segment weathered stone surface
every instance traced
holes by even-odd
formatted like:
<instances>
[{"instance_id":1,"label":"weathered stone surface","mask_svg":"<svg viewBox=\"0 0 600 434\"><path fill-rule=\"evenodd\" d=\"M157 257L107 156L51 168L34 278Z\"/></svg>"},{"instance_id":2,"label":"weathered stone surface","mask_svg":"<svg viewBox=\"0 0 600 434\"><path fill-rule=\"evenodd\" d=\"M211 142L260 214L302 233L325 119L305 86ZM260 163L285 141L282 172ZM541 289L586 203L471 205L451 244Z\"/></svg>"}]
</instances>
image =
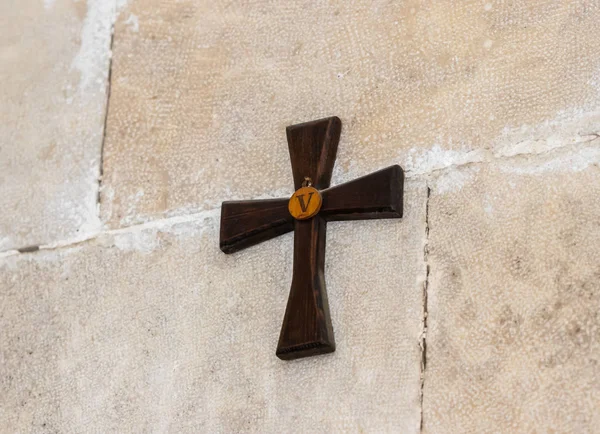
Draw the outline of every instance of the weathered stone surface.
<instances>
[{"instance_id":1,"label":"weathered stone surface","mask_svg":"<svg viewBox=\"0 0 600 434\"><path fill-rule=\"evenodd\" d=\"M599 4L589 1L492 1L380 2L355 1L273 2L182 0L130 0L117 24L102 196L102 229L96 207L111 23L120 0L13 0L0 4L0 206L0 250L57 242L65 247L0 258L0 427L8 432L155 431L186 432L417 432L422 409L426 432L590 432L600 425L599 270L600 257L599 156L600 39L594 31L600 18ZM404 220L336 223L328 227L327 283L338 348L334 355L281 363L274 354L291 278L291 234L229 257L219 253L216 209L222 200L292 194L292 180L285 136L286 125L338 114L345 123L333 183L345 181L399 162L410 175ZM425 180L431 181L427 357L423 409L419 406L425 226ZM76 245L70 238L101 231L91 240ZM137 228L114 229L151 221Z\"/></svg>"},{"instance_id":2,"label":"weathered stone surface","mask_svg":"<svg viewBox=\"0 0 600 434\"><path fill-rule=\"evenodd\" d=\"M441 178L433 188L429 203L429 267L427 358L424 393L424 426L426 432L494 433L499 432L552 432L571 433L596 432L600 422L600 255L600 148L597 140L588 147L559 158L551 157L537 163L520 159L462 169L462 177Z\"/></svg>"},{"instance_id":3,"label":"weathered stone surface","mask_svg":"<svg viewBox=\"0 0 600 434\"><path fill-rule=\"evenodd\" d=\"M203 219L173 222L105 234L77 246L8 257L0 260L0 426L8 432L40 431L83 432L91 427L100 432L338 432L342 431L417 432L419 424L421 309L426 188L423 184L409 183L404 220L333 223L329 225L326 277L338 351L330 355L283 363L274 354L291 280L292 242L291 233L230 256L218 250L218 216L211 212Z\"/></svg>"},{"instance_id":4,"label":"weathered stone surface","mask_svg":"<svg viewBox=\"0 0 600 434\"><path fill-rule=\"evenodd\" d=\"M344 126L337 171L339 179L349 179L399 161L408 171L418 173L464 161L480 161L487 153L504 155L556 147L555 134L576 138L586 131L585 111L598 106L600 38L592 30L600 19L599 5L590 1L559 2L544 0L512 2L472 1L401 2L341 1L294 2L131 0L117 24L106 152L102 218L115 228L159 217L215 208L223 200L291 193L291 177L284 131L286 125L332 115L341 116ZM562 127L575 122L573 132Z\"/></svg>"},{"instance_id":5,"label":"weathered stone surface","mask_svg":"<svg viewBox=\"0 0 600 434\"><path fill-rule=\"evenodd\" d=\"M46 244L98 230L100 225L97 204L99 167L105 109L111 24L115 13L115 1L91 0L87 2L26 0L12 1L0 2L0 26L2 33L0 44L0 199L0 251L33 245Z\"/></svg>"}]
</instances>

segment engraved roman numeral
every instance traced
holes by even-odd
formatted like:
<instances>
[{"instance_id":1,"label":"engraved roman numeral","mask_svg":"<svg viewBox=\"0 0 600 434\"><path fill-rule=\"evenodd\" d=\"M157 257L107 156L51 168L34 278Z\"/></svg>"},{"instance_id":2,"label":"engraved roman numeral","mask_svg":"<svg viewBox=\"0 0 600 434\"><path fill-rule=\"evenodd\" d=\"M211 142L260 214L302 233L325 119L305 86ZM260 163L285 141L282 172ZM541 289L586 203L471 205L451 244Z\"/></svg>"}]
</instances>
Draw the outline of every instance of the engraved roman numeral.
<instances>
[{"instance_id":1,"label":"engraved roman numeral","mask_svg":"<svg viewBox=\"0 0 600 434\"><path fill-rule=\"evenodd\" d=\"M305 205L304 200L304 194L296 196L299 202L302 212L306 212L311 200L314 193L312 192L310 193L309 194L308 201Z\"/></svg>"}]
</instances>

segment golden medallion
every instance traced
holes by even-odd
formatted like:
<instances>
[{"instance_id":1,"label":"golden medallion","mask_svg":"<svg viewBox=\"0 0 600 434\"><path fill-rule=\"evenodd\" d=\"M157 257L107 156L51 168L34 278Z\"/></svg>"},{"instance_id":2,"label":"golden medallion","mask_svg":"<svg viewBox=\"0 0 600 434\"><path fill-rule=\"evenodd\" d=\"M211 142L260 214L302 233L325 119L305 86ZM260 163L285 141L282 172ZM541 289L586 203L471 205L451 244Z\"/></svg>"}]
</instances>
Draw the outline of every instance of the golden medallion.
<instances>
[{"instance_id":1,"label":"golden medallion","mask_svg":"<svg viewBox=\"0 0 600 434\"><path fill-rule=\"evenodd\" d=\"M298 220L305 220L311 218L319 212L322 204L322 199L318 190L311 186L305 186L297 190L291 197L289 201L288 208L291 215Z\"/></svg>"}]
</instances>

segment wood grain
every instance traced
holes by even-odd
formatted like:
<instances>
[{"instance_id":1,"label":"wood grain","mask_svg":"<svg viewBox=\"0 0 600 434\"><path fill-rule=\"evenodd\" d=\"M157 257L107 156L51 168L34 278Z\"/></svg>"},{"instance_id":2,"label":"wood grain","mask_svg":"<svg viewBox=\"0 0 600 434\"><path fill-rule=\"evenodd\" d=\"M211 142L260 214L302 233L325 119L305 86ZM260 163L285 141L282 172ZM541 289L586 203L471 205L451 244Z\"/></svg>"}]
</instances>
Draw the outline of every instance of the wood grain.
<instances>
[{"instance_id":1,"label":"wood grain","mask_svg":"<svg viewBox=\"0 0 600 434\"><path fill-rule=\"evenodd\" d=\"M326 221L317 216L309 220L303 221L295 221L294 238L294 254L293 277L276 353L279 358L286 360L315 355L329 353L335 351L335 344L328 303L324 274L326 227Z\"/></svg>"},{"instance_id":2,"label":"wood grain","mask_svg":"<svg viewBox=\"0 0 600 434\"><path fill-rule=\"evenodd\" d=\"M394 165L357 179L322 191L323 202L320 213L329 221L357 220L395 218L401 218L403 214L403 195L404 173L400 165Z\"/></svg>"},{"instance_id":3,"label":"wood grain","mask_svg":"<svg viewBox=\"0 0 600 434\"><path fill-rule=\"evenodd\" d=\"M318 215L309 220L294 222L294 253L293 278L276 354L280 358L286 360L332 352L336 349L329 311L324 275L326 221ZM338 117L334 117L293 126L286 128L295 186L299 190L306 177L310 178L314 187L318 189L323 189L329 187L341 130L341 122Z\"/></svg>"},{"instance_id":4,"label":"wood grain","mask_svg":"<svg viewBox=\"0 0 600 434\"><path fill-rule=\"evenodd\" d=\"M341 121L337 116L300 124L287 127L286 131L291 162L295 190L301 188L305 177L311 178L313 187L319 190L329 187L336 156L341 130Z\"/></svg>"},{"instance_id":5,"label":"wood grain","mask_svg":"<svg viewBox=\"0 0 600 434\"><path fill-rule=\"evenodd\" d=\"M288 198L279 199L244 201L228 201L222 203L221 212L220 237L220 249L226 253L233 253L283 234L292 231L294 220L288 210Z\"/></svg>"}]
</instances>

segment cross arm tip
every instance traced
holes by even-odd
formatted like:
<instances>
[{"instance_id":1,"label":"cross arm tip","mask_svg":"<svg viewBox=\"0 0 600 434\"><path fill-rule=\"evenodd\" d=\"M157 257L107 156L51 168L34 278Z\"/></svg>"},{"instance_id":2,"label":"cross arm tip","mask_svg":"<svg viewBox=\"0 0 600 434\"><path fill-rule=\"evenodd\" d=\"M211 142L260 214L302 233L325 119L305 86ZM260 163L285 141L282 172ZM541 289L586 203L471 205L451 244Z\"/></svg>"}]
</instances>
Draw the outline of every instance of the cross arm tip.
<instances>
[{"instance_id":1,"label":"cross arm tip","mask_svg":"<svg viewBox=\"0 0 600 434\"><path fill-rule=\"evenodd\" d=\"M311 128L312 127L323 124L329 124L329 127L336 127L341 129L342 121L338 116L333 116L310 121L287 126L286 129L287 133L294 131L294 130Z\"/></svg>"},{"instance_id":2,"label":"cross arm tip","mask_svg":"<svg viewBox=\"0 0 600 434\"><path fill-rule=\"evenodd\" d=\"M265 200L227 201L222 203L221 211L219 247L224 253L230 254L291 231L293 227L293 218L287 209L288 199L269 199Z\"/></svg>"},{"instance_id":3,"label":"cross arm tip","mask_svg":"<svg viewBox=\"0 0 600 434\"><path fill-rule=\"evenodd\" d=\"M404 170L398 165L393 165L388 167L354 180L336 186L323 191L323 203L321 211L329 221L398 218L403 217L403 198Z\"/></svg>"}]
</instances>

